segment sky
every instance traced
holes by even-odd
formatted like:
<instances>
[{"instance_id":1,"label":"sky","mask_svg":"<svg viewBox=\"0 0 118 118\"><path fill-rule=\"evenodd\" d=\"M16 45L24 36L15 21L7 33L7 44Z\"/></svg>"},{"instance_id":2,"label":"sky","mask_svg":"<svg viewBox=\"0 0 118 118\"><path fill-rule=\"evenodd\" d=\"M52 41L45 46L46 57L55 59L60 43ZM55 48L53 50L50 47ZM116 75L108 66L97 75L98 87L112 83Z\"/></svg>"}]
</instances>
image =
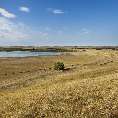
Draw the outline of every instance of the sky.
<instances>
[{"instance_id":1,"label":"sky","mask_svg":"<svg viewBox=\"0 0 118 118\"><path fill-rule=\"evenodd\" d=\"M37 46L67 46L96 45L118 45L118 0L0 0L0 46L12 46L16 45Z\"/></svg>"}]
</instances>

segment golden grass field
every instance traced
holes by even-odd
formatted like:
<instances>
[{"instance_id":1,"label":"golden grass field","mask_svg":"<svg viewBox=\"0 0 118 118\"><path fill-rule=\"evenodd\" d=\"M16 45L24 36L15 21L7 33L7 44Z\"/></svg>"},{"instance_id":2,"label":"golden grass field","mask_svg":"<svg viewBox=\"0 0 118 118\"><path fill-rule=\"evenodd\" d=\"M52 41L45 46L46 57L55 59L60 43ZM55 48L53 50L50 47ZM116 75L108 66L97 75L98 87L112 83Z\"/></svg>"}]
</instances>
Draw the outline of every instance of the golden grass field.
<instances>
[{"instance_id":1,"label":"golden grass field","mask_svg":"<svg viewBox=\"0 0 118 118\"><path fill-rule=\"evenodd\" d=\"M77 52L65 53L62 55L57 56L41 57L14 58L0 58L0 118L118 118L118 51L108 50L100 50L91 49L87 50L80 50ZM53 70L53 66L56 61L60 61L64 62L66 69L63 71L57 71Z\"/></svg>"}]
</instances>

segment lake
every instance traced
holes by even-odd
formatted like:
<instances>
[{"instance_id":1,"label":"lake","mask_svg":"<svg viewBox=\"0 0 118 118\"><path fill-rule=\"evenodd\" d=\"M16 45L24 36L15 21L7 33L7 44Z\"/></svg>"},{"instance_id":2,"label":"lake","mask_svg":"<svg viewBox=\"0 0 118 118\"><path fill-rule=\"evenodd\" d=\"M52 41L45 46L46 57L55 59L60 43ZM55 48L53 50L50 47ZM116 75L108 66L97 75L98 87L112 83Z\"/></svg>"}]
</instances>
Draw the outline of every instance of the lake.
<instances>
[{"instance_id":1,"label":"lake","mask_svg":"<svg viewBox=\"0 0 118 118\"><path fill-rule=\"evenodd\" d=\"M38 56L50 56L59 55L62 53L58 52L38 52L24 51L9 51L11 52L4 51L0 51L0 57L25 57Z\"/></svg>"}]
</instances>

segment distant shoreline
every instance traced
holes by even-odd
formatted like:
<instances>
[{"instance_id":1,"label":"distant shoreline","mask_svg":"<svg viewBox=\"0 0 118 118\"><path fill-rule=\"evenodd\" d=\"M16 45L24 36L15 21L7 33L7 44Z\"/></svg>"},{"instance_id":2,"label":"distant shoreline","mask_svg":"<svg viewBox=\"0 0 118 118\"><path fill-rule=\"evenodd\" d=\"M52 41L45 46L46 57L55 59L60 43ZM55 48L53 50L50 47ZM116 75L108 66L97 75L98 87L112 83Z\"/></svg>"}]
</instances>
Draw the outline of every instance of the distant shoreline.
<instances>
[{"instance_id":1,"label":"distant shoreline","mask_svg":"<svg viewBox=\"0 0 118 118\"><path fill-rule=\"evenodd\" d=\"M43 46L39 47L31 46L2 46L4 47L0 47L0 51L33 51L37 52L35 51L40 52L75 52L79 49L97 49L95 50L107 49L118 50L118 46Z\"/></svg>"}]
</instances>

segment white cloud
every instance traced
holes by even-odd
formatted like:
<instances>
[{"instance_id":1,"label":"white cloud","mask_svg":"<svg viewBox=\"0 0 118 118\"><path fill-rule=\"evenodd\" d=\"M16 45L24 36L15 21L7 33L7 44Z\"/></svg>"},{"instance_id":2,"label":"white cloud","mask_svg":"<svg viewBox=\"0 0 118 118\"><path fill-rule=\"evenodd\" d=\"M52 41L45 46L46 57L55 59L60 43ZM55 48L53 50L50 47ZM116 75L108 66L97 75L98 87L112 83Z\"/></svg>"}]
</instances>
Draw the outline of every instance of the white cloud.
<instances>
[{"instance_id":1,"label":"white cloud","mask_svg":"<svg viewBox=\"0 0 118 118\"><path fill-rule=\"evenodd\" d=\"M6 40L4 39L8 40L6 39L11 40L15 40L24 39L28 38L28 34L24 32L28 31L28 27L27 27L23 24L22 23L12 22L11 20L1 17L0 18L0 39L2 39Z\"/></svg>"},{"instance_id":2,"label":"white cloud","mask_svg":"<svg viewBox=\"0 0 118 118\"><path fill-rule=\"evenodd\" d=\"M82 28L81 31L83 34L88 34L90 31L86 28Z\"/></svg>"},{"instance_id":3,"label":"white cloud","mask_svg":"<svg viewBox=\"0 0 118 118\"><path fill-rule=\"evenodd\" d=\"M20 11L28 13L29 11L30 13L30 9L27 7L23 6L19 8Z\"/></svg>"},{"instance_id":4,"label":"white cloud","mask_svg":"<svg viewBox=\"0 0 118 118\"><path fill-rule=\"evenodd\" d=\"M63 11L59 9L56 9L52 11L54 14L64 14L64 11Z\"/></svg>"},{"instance_id":5,"label":"white cloud","mask_svg":"<svg viewBox=\"0 0 118 118\"><path fill-rule=\"evenodd\" d=\"M15 18L17 16L15 14L11 13L6 10L2 8L0 8L0 14L5 17L8 18Z\"/></svg>"},{"instance_id":6,"label":"white cloud","mask_svg":"<svg viewBox=\"0 0 118 118\"><path fill-rule=\"evenodd\" d=\"M15 21L13 22L12 20L2 17L0 17L0 45L4 45L7 44L3 42L5 42L9 43L11 45L12 43L12 46L15 42L15 44L19 44L20 41L23 45L24 40L26 42L34 41L35 43L35 40L44 40L48 38L48 33L46 32L39 31L27 26L27 25L24 24L16 21L15 23Z\"/></svg>"},{"instance_id":7,"label":"white cloud","mask_svg":"<svg viewBox=\"0 0 118 118\"><path fill-rule=\"evenodd\" d=\"M63 10L59 9L48 8L48 11L54 14L64 14L65 12Z\"/></svg>"}]
</instances>

